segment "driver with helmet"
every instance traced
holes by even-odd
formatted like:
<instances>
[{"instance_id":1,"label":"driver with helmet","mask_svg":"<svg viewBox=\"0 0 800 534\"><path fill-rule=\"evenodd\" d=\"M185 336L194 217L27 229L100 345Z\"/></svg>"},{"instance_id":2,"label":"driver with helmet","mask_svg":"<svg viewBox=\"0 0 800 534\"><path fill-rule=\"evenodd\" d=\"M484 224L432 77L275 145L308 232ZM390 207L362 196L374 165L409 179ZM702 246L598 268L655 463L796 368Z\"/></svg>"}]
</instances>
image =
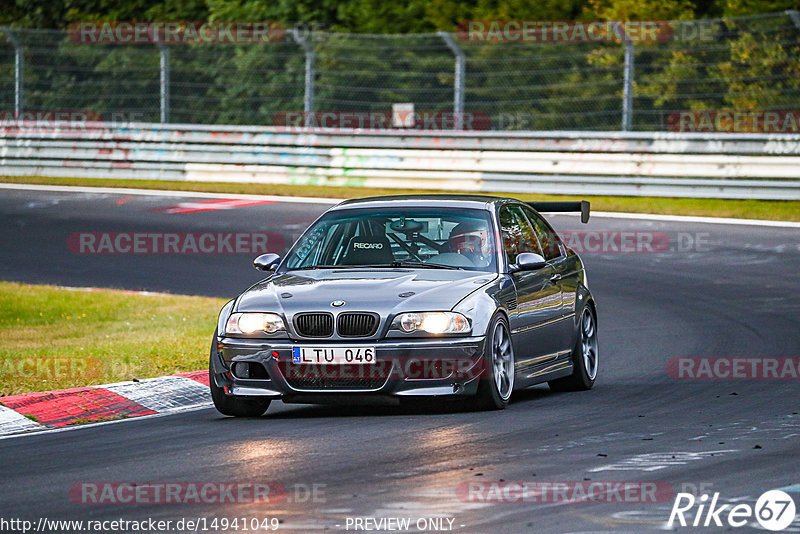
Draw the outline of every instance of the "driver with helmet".
<instances>
[{"instance_id":1,"label":"driver with helmet","mask_svg":"<svg viewBox=\"0 0 800 534\"><path fill-rule=\"evenodd\" d=\"M456 225L451 231L449 239L450 247L452 252L466 257L474 264L479 266L488 265L489 259L491 252L488 248L491 241L489 238L489 229L485 220L476 219L475 220L462 222Z\"/></svg>"}]
</instances>

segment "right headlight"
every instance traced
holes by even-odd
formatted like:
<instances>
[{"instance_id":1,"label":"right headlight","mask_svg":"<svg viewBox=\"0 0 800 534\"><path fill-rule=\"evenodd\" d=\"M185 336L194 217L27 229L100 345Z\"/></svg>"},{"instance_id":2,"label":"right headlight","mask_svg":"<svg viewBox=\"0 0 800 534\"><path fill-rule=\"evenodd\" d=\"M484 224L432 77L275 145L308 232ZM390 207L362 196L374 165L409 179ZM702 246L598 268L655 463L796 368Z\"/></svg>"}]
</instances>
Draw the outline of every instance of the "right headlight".
<instances>
[{"instance_id":1,"label":"right headlight","mask_svg":"<svg viewBox=\"0 0 800 534\"><path fill-rule=\"evenodd\" d=\"M392 323L392 328L398 330L408 333L423 331L432 334L445 334L466 333L470 332L471 327L469 321L464 315L454 312L411 312L407 313L402 313L395 317Z\"/></svg>"},{"instance_id":2,"label":"right headlight","mask_svg":"<svg viewBox=\"0 0 800 534\"><path fill-rule=\"evenodd\" d=\"M273 334L277 332L286 330L284 322L280 315L273 313L247 313L233 313L228 319L226 326L226 334L239 334L250 335L260 333Z\"/></svg>"}]
</instances>

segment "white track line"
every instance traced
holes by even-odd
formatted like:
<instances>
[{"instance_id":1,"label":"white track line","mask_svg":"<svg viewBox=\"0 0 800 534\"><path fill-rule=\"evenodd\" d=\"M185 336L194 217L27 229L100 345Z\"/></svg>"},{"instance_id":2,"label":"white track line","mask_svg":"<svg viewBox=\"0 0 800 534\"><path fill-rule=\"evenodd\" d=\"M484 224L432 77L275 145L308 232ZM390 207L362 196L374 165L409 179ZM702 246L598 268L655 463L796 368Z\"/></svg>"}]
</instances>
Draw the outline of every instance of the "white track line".
<instances>
[{"instance_id":1,"label":"white track line","mask_svg":"<svg viewBox=\"0 0 800 534\"><path fill-rule=\"evenodd\" d=\"M106 187L64 186L27 184L0 183L0 189L42 191L76 193L109 194L127 194L132 195L186 198L237 199L259 200L289 203L311 203L332 205L340 202L345 199L339 199L308 197L296 197L269 195L259 195L181 191L140 189L128 188Z\"/></svg>"},{"instance_id":2,"label":"white track line","mask_svg":"<svg viewBox=\"0 0 800 534\"><path fill-rule=\"evenodd\" d=\"M161 190L147 190L128 188L101 187L64 186L25 184L0 183L0 189L61 192L73 193L118 194L187 198L235 198L290 203L309 203L330 205L337 204L345 199L341 199L310 197L301 197L215 193ZM591 212L592 217L692 223L711 224L742 225L769 227L800 228L800 222L710 217L669 215L638 213L606 212Z\"/></svg>"},{"instance_id":3,"label":"white track line","mask_svg":"<svg viewBox=\"0 0 800 534\"><path fill-rule=\"evenodd\" d=\"M707 217L695 216L687 216L652 214L607 212L592 212L591 217L617 218L624 219L637 219L644 220L695 223L714 224L743 225L776 227L793 228L800 228L800 222L747 219Z\"/></svg>"}]
</instances>

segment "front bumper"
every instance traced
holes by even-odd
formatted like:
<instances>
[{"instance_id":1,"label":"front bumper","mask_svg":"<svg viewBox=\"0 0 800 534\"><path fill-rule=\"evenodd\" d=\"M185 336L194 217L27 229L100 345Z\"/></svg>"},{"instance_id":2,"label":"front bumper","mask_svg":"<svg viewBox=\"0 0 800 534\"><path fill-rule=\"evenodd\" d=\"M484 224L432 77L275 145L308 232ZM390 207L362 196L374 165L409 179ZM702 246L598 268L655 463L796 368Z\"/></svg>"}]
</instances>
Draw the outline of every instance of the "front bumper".
<instances>
[{"instance_id":1,"label":"front bumper","mask_svg":"<svg viewBox=\"0 0 800 534\"><path fill-rule=\"evenodd\" d=\"M332 342L326 343L283 340L261 340L220 337L217 342L216 356L211 358L211 378L229 394L238 396L279 398L287 402L325 402L338 396L389 397L471 395L477 391L478 381L487 368L483 358L485 337L396 340L382 340L352 343ZM376 363L368 365L337 365L301 366L292 364L292 347L304 345L328 345L367 346L375 347Z\"/></svg>"}]
</instances>

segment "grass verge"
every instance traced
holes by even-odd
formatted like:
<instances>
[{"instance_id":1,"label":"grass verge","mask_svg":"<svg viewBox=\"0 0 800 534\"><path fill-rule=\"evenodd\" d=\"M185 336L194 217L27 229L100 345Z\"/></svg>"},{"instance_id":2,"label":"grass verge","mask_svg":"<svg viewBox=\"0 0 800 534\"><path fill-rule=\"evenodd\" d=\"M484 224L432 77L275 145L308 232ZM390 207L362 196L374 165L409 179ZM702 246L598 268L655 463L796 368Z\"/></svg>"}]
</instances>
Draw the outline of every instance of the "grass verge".
<instances>
[{"instance_id":1,"label":"grass verge","mask_svg":"<svg viewBox=\"0 0 800 534\"><path fill-rule=\"evenodd\" d=\"M507 196L524 200L563 200L586 199L592 201L592 210L621 212L741 218L792 221L800 221L800 201L784 201L684 198L602 196L537 195L499 192L494 195ZM82 178L59 178L38 176L26 177L16 177L0 176L0 182L33 184L138 188L143 189L168 189L172 190L240 194L256 194L286 196L302 196L332 198L350 198L396 194L437 193L453 193L449 191L403 189L382 189L319 185L247 184L207 182L192 182Z\"/></svg>"},{"instance_id":2,"label":"grass verge","mask_svg":"<svg viewBox=\"0 0 800 534\"><path fill-rule=\"evenodd\" d=\"M146 378L202 369L207 366L208 350L218 311L224 303L223 299L162 294L133 294L115 290L80 290L5 282L0 282L0 396Z\"/></svg>"}]
</instances>

